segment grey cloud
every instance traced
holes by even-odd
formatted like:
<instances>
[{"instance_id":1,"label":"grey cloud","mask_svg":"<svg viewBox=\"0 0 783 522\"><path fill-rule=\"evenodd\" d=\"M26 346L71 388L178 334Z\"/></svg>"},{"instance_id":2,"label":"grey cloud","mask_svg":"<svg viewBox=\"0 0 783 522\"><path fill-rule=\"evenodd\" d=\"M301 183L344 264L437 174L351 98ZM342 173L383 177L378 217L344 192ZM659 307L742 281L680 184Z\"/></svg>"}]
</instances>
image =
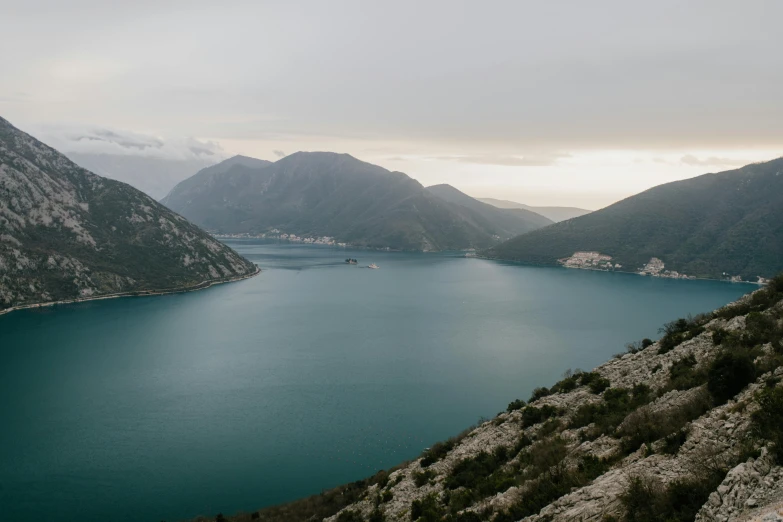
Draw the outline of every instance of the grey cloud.
<instances>
[{"instance_id":1,"label":"grey cloud","mask_svg":"<svg viewBox=\"0 0 783 522\"><path fill-rule=\"evenodd\" d=\"M284 151L280 150L273 150L273 153L276 157L281 158L285 157L286 155L286 153Z\"/></svg>"},{"instance_id":2,"label":"grey cloud","mask_svg":"<svg viewBox=\"0 0 783 522\"><path fill-rule=\"evenodd\" d=\"M344 1L258 2L231 0L219 4L204 0L131 3L47 0L8 2L0 26L5 40L26 42L12 53L0 53L0 113L20 123L39 121L97 122L125 128L154 128L171 135L193 135L235 140L298 139L309 136L475 146L472 150L611 148L631 147L686 150L775 145L783 141L783 62L782 1L689 0L564 2L498 1L490 5L464 0L369 2ZM31 94L23 103L8 97L20 90ZM291 27L297 27L297 38L290 38Z\"/></svg>"},{"instance_id":3,"label":"grey cloud","mask_svg":"<svg viewBox=\"0 0 783 522\"><path fill-rule=\"evenodd\" d=\"M681 158L681 163L691 166L703 166L707 167L718 166L718 167L725 166L743 166L747 164L747 160L738 160L729 158L715 157L708 157L704 159L700 159L692 155L688 154Z\"/></svg>"},{"instance_id":4,"label":"grey cloud","mask_svg":"<svg viewBox=\"0 0 783 522\"><path fill-rule=\"evenodd\" d=\"M163 138L122 130L82 125L43 125L31 129L31 133L53 147L66 153L85 154L102 154L124 156L138 156L168 160L201 160L218 161L227 155L218 143L190 138Z\"/></svg>"}]
</instances>

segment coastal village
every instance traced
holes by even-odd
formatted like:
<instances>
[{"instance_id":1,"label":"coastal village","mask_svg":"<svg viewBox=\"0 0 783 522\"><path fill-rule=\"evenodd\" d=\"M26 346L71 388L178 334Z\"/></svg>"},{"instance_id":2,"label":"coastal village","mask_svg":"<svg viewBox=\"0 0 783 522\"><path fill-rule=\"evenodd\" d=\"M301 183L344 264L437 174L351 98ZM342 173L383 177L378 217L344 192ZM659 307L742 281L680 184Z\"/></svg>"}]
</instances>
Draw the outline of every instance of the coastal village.
<instances>
[{"instance_id":1,"label":"coastal village","mask_svg":"<svg viewBox=\"0 0 783 522\"><path fill-rule=\"evenodd\" d=\"M295 242L299 242L309 244L314 244L344 247L349 245L344 242L337 242L333 237L325 236L318 237L304 236L298 236L295 234L288 234L277 229L273 229L266 233L255 234L247 233L225 234L214 234L214 237L220 238L243 239L277 239Z\"/></svg>"},{"instance_id":2,"label":"coastal village","mask_svg":"<svg viewBox=\"0 0 783 522\"><path fill-rule=\"evenodd\" d=\"M567 258L558 259L559 264L567 268L573 268L593 270L612 271L616 271L622 269L622 264L612 262L612 257L608 255L593 251L579 251ZM675 279L696 279L696 277L665 269L665 263L660 259L656 257L652 257L644 266L634 272L639 275ZM734 282L742 282L741 276L734 276L724 273L724 277L728 280ZM766 284L768 280L758 276L758 284Z\"/></svg>"}]
</instances>

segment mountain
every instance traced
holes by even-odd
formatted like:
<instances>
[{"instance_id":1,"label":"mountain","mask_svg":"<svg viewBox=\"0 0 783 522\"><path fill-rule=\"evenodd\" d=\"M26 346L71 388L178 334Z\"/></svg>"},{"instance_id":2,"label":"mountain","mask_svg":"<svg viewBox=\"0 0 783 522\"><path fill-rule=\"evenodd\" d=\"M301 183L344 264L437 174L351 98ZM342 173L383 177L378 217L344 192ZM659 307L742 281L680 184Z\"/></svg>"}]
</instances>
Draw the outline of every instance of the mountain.
<instances>
[{"instance_id":1,"label":"mountain","mask_svg":"<svg viewBox=\"0 0 783 522\"><path fill-rule=\"evenodd\" d=\"M567 370L560 381L547 388L536 388L528 401L514 398L502 412L426 449L420 456L373 475L299 500L249 513L217 517L227 522L366 521L410 522L447 521L453 522L702 521L779 521L783 486L783 301L783 275L764 288L714 312L665 324L666 334L657 342L647 339L628 345L628 351L588 372Z\"/></svg>"},{"instance_id":2,"label":"mountain","mask_svg":"<svg viewBox=\"0 0 783 522\"><path fill-rule=\"evenodd\" d=\"M251 180L246 176L255 177L255 171L271 164L273 162L239 155L237 155L226 160L200 170L195 174L177 184L160 202L172 208L190 208L194 210L193 205L203 201L207 201L216 195L216 191L223 191L235 188L237 183L241 182L245 183ZM198 209L198 212L208 212L208 209ZM219 210L223 206L218 206L211 211ZM230 195L222 192L221 195Z\"/></svg>"},{"instance_id":3,"label":"mountain","mask_svg":"<svg viewBox=\"0 0 783 522\"><path fill-rule=\"evenodd\" d=\"M621 201L601 210L522 235L488 250L487 256L494 258L553 265L579 251L592 251L611 256L611 262L622 266L622 270L639 271L654 258L660 259L668 270L697 277L721 278L724 273L753 281L758 275L767 278L783 270L783 157L769 162L749 165L742 168L661 185ZM657 273L657 267L649 266L643 271Z\"/></svg>"},{"instance_id":4,"label":"mountain","mask_svg":"<svg viewBox=\"0 0 783 522\"><path fill-rule=\"evenodd\" d=\"M520 209L532 211L546 217L554 222L558 222L581 216L593 211L574 207L543 206L535 207L511 201L491 198L475 198L479 201L489 204L498 208L507 209Z\"/></svg>"},{"instance_id":5,"label":"mountain","mask_svg":"<svg viewBox=\"0 0 783 522\"><path fill-rule=\"evenodd\" d=\"M477 200L465 194L448 184L440 184L426 188L430 193L443 200L463 207L469 212L475 215L475 221L486 221L486 229L503 238L508 238L550 225L553 221L532 211L520 209L500 209Z\"/></svg>"},{"instance_id":6,"label":"mountain","mask_svg":"<svg viewBox=\"0 0 783 522\"><path fill-rule=\"evenodd\" d=\"M0 117L0 310L37 303L113 294L185 289L252 275L258 271L255 265L140 191L124 183L100 177L78 166L63 155L14 127Z\"/></svg>"},{"instance_id":7,"label":"mountain","mask_svg":"<svg viewBox=\"0 0 783 522\"><path fill-rule=\"evenodd\" d=\"M436 196L407 175L357 160L350 155L324 152L298 152L272 163L249 163L250 158L233 158L201 172L177 185L163 201L170 208L206 229L225 234L264 234L274 230L309 237L332 237L339 241L358 245L408 250L444 250L488 247L513 234L510 229L533 229L548 222L535 214L527 217L504 216L502 225L487 218L488 211L481 212Z\"/></svg>"}]
</instances>

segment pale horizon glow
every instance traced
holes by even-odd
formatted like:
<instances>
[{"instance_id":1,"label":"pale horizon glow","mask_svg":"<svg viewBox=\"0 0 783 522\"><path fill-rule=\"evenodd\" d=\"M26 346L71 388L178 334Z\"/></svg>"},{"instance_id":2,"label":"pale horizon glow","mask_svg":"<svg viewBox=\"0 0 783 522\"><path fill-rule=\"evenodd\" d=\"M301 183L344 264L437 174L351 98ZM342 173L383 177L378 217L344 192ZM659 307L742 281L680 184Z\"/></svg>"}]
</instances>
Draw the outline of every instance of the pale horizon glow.
<instances>
[{"instance_id":1,"label":"pale horizon glow","mask_svg":"<svg viewBox=\"0 0 783 522\"><path fill-rule=\"evenodd\" d=\"M134 3L86 0L0 0L0 71L0 116L61 150L91 148L94 153L157 155L169 159L240 154L273 160L299 150L339 151L411 176L425 185L448 183L473 196L512 200L531 205L560 205L596 209L659 184L783 156L783 34L779 29L783 2L705 0L640 3L611 0L580 2L499 1L486 4L458 1L368 3L354 0L286 2L143 0ZM73 129L110 129L154 144L147 147L73 141Z\"/></svg>"}]
</instances>

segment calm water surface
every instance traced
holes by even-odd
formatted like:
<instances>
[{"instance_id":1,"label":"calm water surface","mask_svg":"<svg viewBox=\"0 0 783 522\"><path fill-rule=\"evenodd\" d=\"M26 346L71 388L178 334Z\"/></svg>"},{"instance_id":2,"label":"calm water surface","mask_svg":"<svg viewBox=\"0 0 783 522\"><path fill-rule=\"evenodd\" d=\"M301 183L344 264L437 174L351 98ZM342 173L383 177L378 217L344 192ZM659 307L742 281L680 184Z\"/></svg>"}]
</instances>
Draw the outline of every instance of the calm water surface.
<instances>
[{"instance_id":1,"label":"calm water surface","mask_svg":"<svg viewBox=\"0 0 783 522\"><path fill-rule=\"evenodd\" d=\"M505 408L513 398L527 398L534 387L553 384L567 367L590 369L621 350L627 341L657 336L657 327L667 320L716 308L755 288L749 285L652 279L631 275L509 265L445 254L402 254L247 241L229 243L266 270L250 280L181 295L100 301L0 316L0 521L152 522L181 520L201 514L229 513L286 501L365 476L418 455L423 448ZM347 256L382 266L378 271L343 264Z\"/></svg>"}]
</instances>

